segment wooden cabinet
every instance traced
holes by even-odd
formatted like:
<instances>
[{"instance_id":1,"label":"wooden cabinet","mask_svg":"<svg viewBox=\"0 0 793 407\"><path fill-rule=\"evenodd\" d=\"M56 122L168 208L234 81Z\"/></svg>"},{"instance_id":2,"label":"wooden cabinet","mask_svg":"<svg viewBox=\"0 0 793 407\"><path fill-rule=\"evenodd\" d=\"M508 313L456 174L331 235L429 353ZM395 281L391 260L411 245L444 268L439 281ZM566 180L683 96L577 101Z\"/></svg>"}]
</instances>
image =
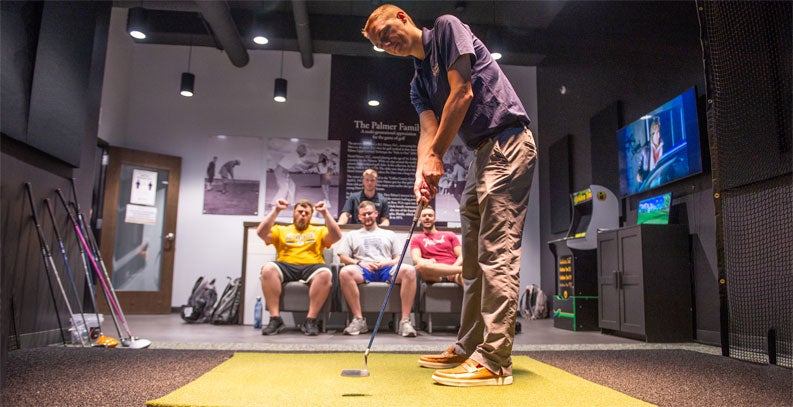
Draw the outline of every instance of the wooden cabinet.
<instances>
[{"instance_id":1,"label":"wooden cabinet","mask_svg":"<svg viewBox=\"0 0 793 407\"><path fill-rule=\"evenodd\" d=\"M604 332L633 337L651 342L669 342L693 340L692 283L690 269L689 242L686 227L679 225L637 225L614 230L603 231L598 234L597 254L598 262L598 308L599 326Z\"/></svg>"}]
</instances>

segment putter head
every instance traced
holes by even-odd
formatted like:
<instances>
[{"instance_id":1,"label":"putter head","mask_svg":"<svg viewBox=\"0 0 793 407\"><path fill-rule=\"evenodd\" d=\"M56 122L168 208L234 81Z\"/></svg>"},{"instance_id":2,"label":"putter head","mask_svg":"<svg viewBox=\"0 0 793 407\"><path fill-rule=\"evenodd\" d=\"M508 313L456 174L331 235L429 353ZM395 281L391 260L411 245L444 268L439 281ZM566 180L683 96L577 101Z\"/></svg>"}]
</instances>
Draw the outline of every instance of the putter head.
<instances>
[{"instance_id":1,"label":"putter head","mask_svg":"<svg viewBox=\"0 0 793 407\"><path fill-rule=\"evenodd\" d=\"M124 347L128 347L132 349L142 349L147 348L151 345L151 341L146 339L141 339L134 337L129 338L124 338L121 342Z\"/></svg>"},{"instance_id":2,"label":"putter head","mask_svg":"<svg viewBox=\"0 0 793 407\"><path fill-rule=\"evenodd\" d=\"M342 370L341 375L347 377L366 377L370 376L368 369L368 356L370 352L370 348L367 348L364 353L364 368L360 370L348 369Z\"/></svg>"},{"instance_id":3,"label":"putter head","mask_svg":"<svg viewBox=\"0 0 793 407\"><path fill-rule=\"evenodd\" d=\"M370 376L369 370L365 369L358 370L356 369L346 369L341 371L341 376L350 377L366 377Z\"/></svg>"}]
</instances>

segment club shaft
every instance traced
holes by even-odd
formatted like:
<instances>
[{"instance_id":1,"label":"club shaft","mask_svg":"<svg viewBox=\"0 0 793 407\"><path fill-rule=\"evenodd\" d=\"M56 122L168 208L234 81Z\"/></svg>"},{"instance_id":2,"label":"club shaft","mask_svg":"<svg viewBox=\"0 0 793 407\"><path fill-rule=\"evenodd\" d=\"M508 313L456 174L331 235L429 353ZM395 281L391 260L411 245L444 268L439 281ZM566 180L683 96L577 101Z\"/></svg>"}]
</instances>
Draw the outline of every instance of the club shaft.
<instances>
[{"instance_id":1,"label":"club shaft","mask_svg":"<svg viewBox=\"0 0 793 407\"><path fill-rule=\"evenodd\" d=\"M82 301L80 300L74 277L69 264L67 255L60 232L59 231L50 200L46 197L45 201L47 209L56 237L63 260L67 275L71 285L71 287L83 321L83 325L85 329L86 335L90 332L88 326L85 316Z\"/></svg>"},{"instance_id":2,"label":"club shaft","mask_svg":"<svg viewBox=\"0 0 793 407\"><path fill-rule=\"evenodd\" d=\"M101 281L103 279L108 283L102 287L109 287L109 291L104 288L103 293L109 305L112 304L111 299L116 304L116 308L111 308L110 314L117 332L119 338L123 338L119 321L123 313L113 287L112 282L106 270L106 267L99 253L99 248L91 238L92 234L89 234L90 231L86 228L82 215L79 211L79 206L75 205L75 212L77 215L77 221L83 237L89 243L89 259L93 259L98 265L100 269L96 271ZM117 313L111 310L118 309ZM99 274L101 269L102 274Z\"/></svg>"},{"instance_id":3,"label":"club shaft","mask_svg":"<svg viewBox=\"0 0 793 407\"><path fill-rule=\"evenodd\" d=\"M415 227L418 222L420 214L423 208L424 204L420 202L415 213L398 263L394 273L382 306L377 319L365 353L365 359L367 358L380 324L386 307L388 303L400 269L409 246Z\"/></svg>"}]
</instances>

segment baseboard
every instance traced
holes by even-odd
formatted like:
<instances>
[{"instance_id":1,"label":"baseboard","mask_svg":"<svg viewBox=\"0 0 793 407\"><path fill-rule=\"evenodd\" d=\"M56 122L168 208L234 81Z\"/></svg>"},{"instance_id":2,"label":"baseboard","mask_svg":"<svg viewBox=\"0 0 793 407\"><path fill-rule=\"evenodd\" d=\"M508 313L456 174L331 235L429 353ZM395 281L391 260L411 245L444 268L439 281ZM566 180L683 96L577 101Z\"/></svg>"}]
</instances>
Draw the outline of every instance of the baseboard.
<instances>
[{"instance_id":1,"label":"baseboard","mask_svg":"<svg viewBox=\"0 0 793 407\"><path fill-rule=\"evenodd\" d=\"M50 330L24 334L18 335L18 339L12 336L9 336L7 342L9 345L10 349L28 349L62 344L63 340L58 329ZM64 330L64 336L66 339L67 343L71 343L70 332Z\"/></svg>"},{"instance_id":2,"label":"baseboard","mask_svg":"<svg viewBox=\"0 0 793 407\"><path fill-rule=\"evenodd\" d=\"M720 332L716 331L701 330L697 330L696 342L708 345L717 346L721 346L721 341Z\"/></svg>"}]
</instances>

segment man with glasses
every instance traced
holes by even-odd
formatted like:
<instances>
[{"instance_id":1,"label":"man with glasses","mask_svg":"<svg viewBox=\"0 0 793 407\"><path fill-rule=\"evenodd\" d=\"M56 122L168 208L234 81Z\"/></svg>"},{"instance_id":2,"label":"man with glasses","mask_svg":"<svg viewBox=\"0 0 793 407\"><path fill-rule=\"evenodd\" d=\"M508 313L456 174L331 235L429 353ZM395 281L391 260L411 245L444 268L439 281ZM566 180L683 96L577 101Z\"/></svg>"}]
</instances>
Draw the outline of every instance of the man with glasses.
<instances>
[{"instance_id":1,"label":"man with glasses","mask_svg":"<svg viewBox=\"0 0 793 407\"><path fill-rule=\"evenodd\" d=\"M361 309L358 285L367 282L390 282L393 277L395 269L401 255L401 248L396 235L393 231L379 228L376 222L378 212L373 202L363 201L358 206L358 219L363 226L359 229L346 233L344 240L336 246L340 261L345 265L339 272L340 288L354 318L344 330L344 335L355 335L368 332L368 327ZM400 285L401 307L402 312L398 330L399 334L406 337L416 337L417 333L410 321L411 309L415 298L417 282L415 268L402 263L394 283Z\"/></svg>"}]
</instances>

